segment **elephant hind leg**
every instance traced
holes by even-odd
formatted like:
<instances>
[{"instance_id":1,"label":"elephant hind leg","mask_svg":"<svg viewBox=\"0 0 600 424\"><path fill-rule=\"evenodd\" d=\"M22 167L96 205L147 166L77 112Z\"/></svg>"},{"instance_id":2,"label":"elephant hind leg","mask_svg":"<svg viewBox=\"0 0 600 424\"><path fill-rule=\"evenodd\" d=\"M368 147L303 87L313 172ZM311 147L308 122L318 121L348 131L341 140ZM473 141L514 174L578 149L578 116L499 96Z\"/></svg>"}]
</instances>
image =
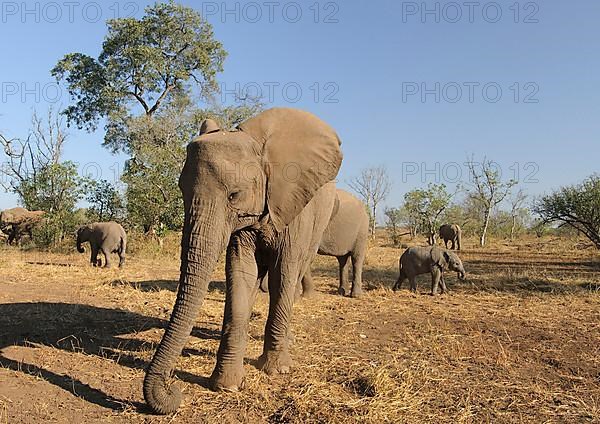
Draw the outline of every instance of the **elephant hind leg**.
<instances>
[{"instance_id":1,"label":"elephant hind leg","mask_svg":"<svg viewBox=\"0 0 600 424\"><path fill-rule=\"evenodd\" d=\"M356 298L362 296L362 271L364 260L364 254L360 254L356 255L354 251L351 257L352 261L353 273L353 279L352 286L351 297Z\"/></svg>"},{"instance_id":2,"label":"elephant hind leg","mask_svg":"<svg viewBox=\"0 0 600 424\"><path fill-rule=\"evenodd\" d=\"M110 251L106 249L102 248L100 250L102 253L105 259L104 269L105 268L110 268L111 266L110 255Z\"/></svg>"},{"instance_id":3,"label":"elephant hind leg","mask_svg":"<svg viewBox=\"0 0 600 424\"><path fill-rule=\"evenodd\" d=\"M399 276L396 282L393 287L393 290L396 291L400 290L401 286L403 282L407 277L403 270L401 268Z\"/></svg>"},{"instance_id":4,"label":"elephant hind leg","mask_svg":"<svg viewBox=\"0 0 600 424\"><path fill-rule=\"evenodd\" d=\"M337 257L338 262L339 266L339 281L338 294L344 296L350 292L350 285L348 280L349 268L348 260L350 256L346 255Z\"/></svg>"}]
</instances>

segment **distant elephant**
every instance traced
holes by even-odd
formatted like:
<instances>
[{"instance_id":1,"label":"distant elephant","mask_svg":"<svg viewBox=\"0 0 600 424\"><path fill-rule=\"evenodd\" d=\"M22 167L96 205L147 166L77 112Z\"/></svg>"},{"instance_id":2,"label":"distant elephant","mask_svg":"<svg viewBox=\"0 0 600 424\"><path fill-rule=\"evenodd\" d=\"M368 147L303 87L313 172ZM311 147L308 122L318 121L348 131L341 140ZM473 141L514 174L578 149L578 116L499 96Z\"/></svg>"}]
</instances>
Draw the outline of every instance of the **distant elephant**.
<instances>
[{"instance_id":1,"label":"distant elephant","mask_svg":"<svg viewBox=\"0 0 600 424\"><path fill-rule=\"evenodd\" d=\"M216 366L210 378L210 386L216 390L237 390L244 385L244 360L249 320L259 287L259 278L268 273L270 301L262 354L257 361L258 366L268 374L289 373L292 363L289 348L289 335L296 285L315 256L335 204L335 179L342 160L339 137L331 127L310 113L290 108L275 108L263 112L239 125L235 131L222 131L215 122L205 121L199 135L187 148L187 155L179 183L183 195L185 216L182 241L181 270L177 297L169 323L147 371L144 382L144 398L156 413L166 414L176 412L181 400L181 392L169 383L171 373L197 319L212 273L221 254L226 247L226 294L222 332Z\"/></svg>"},{"instance_id":2,"label":"distant elephant","mask_svg":"<svg viewBox=\"0 0 600 424\"><path fill-rule=\"evenodd\" d=\"M127 237L125 231L121 225L115 222L101 222L82 226L77 231L76 246L79 253L84 253L84 249L81 243L89 242L91 253L90 261L93 266L100 266L101 264L97 254L102 253L105 258L104 268L108 268L111 266L110 253L118 253L119 257L119 267L123 267L125 260Z\"/></svg>"},{"instance_id":3,"label":"distant elephant","mask_svg":"<svg viewBox=\"0 0 600 424\"><path fill-rule=\"evenodd\" d=\"M448 248L448 241L451 241L451 250L461 250L461 229L459 225L455 224L445 224L439 227L439 234L440 238L444 241L446 249Z\"/></svg>"},{"instance_id":4,"label":"distant elephant","mask_svg":"<svg viewBox=\"0 0 600 424\"><path fill-rule=\"evenodd\" d=\"M441 293L448 291L443 276L443 272L447 269L458 273L458 278L462 280L465 279L466 273L461 260L455 253L434 246L427 247L410 247L403 253L399 261L399 276L393 288L394 291L400 290L403 280L408 279L410 283L410 287L411 291L416 292L416 276L421 274L430 273L432 277L432 284L431 295L437 294L438 286L441 282Z\"/></svg>"},{"instance_id":5,"label":"distant elephant","mask_svg":"<svg viewBox=\"0 0 600 424\"><path fill-rule=\"evenodd\" d=\"M21 207L14 207L16 208L6 209L0 213L0 230L8 236L7 243L12 245L13 241L19 243L22 236L25 234L32 238L33 229L41 223L45 215L45 211L30 211Z\"/></svg>"},{"instance_id":6,"label":"distant elephant","mask_svg":"<svg viewBox=\"0 0 600 424\"><path fill-rule=\"evenodd\" d=\"M353 297L359 297L362 293L362 269L368 245L368 236L369 218L363 203L353 195L341 189L336 190L336 201L330 221L323 234L318 250L318 255L334 256L338 259L339 267L339 284L338 293L342 295L349 294ZM309 267L303 277L301 290L304 296L310 296L314 291L314 285ZM352 261L353 273L353 280L351 290L348 277L350 257ZM261 289L266 292L268 285L268 279L264 278L261 284Z\"/></svg>"}]
</instances>

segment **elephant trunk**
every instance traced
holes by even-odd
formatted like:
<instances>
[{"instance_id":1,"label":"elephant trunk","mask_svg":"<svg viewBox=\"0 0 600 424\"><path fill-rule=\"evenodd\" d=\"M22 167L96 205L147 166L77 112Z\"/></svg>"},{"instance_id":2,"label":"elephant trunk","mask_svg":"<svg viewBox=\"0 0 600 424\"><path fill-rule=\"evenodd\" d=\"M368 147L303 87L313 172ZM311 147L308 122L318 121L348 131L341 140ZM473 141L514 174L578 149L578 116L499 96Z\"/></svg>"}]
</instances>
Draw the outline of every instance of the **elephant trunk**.
<instances>
[{"instance_id":1,"label":"elephant trunk","mask_svg":"<svg viewBox=\"0 0 600 424\"><path fill-rule=\"evenodd\" d=\"M168 380L191 332L208 288L210 277L221 253L224 249L229 235L223 217L223 213L217 213L213 204L203 207L201 212L196 213L190 208L186 214L186 223L182 240L181 271L176 302L167 328L146 373L143 389L145 400L157 414L170 414L178 409L182 396L178 388L169 385Z\"/></svg>"},{"instance_id":2,"label":"elephant trunk","mask_svg":"<svg viewBox=\"0 0 600 424\"><path fill-rule=\"evenodd\" d=\"M457 250L461 250L461 244L462 240L461 231L459 231L457 235Z\"/></svg>"},{"instance_id":3,"label":"elephant trunk","mask_svg":"<svg viewBox=\"0 0 600 424\"><path fill-rule=\"evenodd\" d=\"M77 236L76 247L78 252L80 253L84 253L85 251L82 245L81 235L79 233Z\"/></svg>"}]
</instances>

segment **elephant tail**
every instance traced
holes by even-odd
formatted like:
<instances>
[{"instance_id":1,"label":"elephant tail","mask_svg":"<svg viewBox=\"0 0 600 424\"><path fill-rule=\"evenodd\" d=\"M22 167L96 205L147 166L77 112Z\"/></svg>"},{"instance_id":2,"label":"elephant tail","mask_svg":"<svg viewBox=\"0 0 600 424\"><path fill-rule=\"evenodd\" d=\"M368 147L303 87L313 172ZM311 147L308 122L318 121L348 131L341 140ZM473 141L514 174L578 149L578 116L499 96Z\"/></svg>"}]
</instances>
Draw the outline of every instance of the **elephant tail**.
<instances>
[{"instance_id":1,"label":"elephant tail","mask_svg":"<svg viewBox=\"0 0 600 424\"><path fill-rule=\"evenodd\" d=\"M121 236L120 241L119 252L120 254L124 254L126 249L126 238L123 236Z\"/></svg>"}]
</instances>

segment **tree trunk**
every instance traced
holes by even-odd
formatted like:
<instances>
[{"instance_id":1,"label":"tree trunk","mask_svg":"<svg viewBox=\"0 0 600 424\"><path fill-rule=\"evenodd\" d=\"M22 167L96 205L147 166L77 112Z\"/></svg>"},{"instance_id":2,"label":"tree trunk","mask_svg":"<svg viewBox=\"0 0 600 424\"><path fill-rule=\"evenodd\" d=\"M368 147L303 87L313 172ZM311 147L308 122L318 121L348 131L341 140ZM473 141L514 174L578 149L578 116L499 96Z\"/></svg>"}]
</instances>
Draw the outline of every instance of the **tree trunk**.
<instances>
[{"instance_id":1,"label":"tree trunk","mask_svg":"<svg viewBox=\"0 0 600 424\"><path fill-rule=\"evenodd\" d=\"M491 213L491 209L487 209L485 214L483 227L481 232L480 241L480 245L481 247L485 246L487 230L488 230L489 222Z\"/></svg>"},{"instance_id":2,"label":"tree trunk","mask_svg":"<svg viewBox=\"0 0 600 424\"><path fill-rule=\"evenodd\" d=\"M513 240L514 240L515 231L516 227L516 216L513 215L512 218L512 222L510 234L510 239Z\"/></svg>"}]
</instances>

